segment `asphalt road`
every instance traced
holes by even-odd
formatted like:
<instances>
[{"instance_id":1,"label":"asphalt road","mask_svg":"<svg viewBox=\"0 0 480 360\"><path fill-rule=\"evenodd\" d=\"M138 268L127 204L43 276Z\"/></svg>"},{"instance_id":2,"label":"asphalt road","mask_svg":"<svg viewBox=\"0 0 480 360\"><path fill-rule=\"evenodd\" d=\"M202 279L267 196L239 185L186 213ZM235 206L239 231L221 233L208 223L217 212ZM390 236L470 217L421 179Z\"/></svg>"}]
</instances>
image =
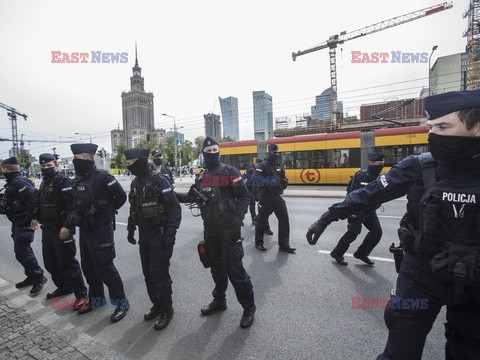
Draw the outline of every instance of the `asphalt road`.
<instances>
[{"instance_id":1,"label":"asphalt road","mask_svg":"<svg viewBox=\"0 0 480 360\"><path fill-rule=\"evenodd\" d=\"M397 279L388 246L396 239L397 226L405 207L405 200L397 200L385 205L385 212L378 211L384 233L383 238L371 255L377 258L375 267L368 267L352 257L346 257L350 264L346 267L338 266L328 254L346 229L346 222L332 223L315 246L310 246L305 239L306 228L336 199L285 197L289 209L291 230L291 245L298 249L295 255L277 252L277 220L273 216L270 221L274 236L265 236L266 253L254 249L254 230L248 214L242 232L245 250L244 265L253 282L257 307L254 324L248 329L241 329L238 324L243 310L236 300L233 288L229 286L227 297L228 308L225 312L202 318L199 309L211 301L212 281L209 270L203 268L196 252L196 245L202 238L202 223L200 218L194 218L183 204L183 217L171 263L175 315L169 327L159 332L153 329L154 322L143 321L143 315L151 306L147 296L137 247L127 243L126 223L128 208L125 204L117 218L116 244L117 256L115 263L122 277L131 306L129 313L120 323L110 324L111 309L99 309L82 316L68 310L51 310L84 332L109 344L112 349L131 359L373 359L383 350L388 334L383 319L383 309L352 309L352 297L387 299ZM6 218L0 217L0 276L13 283L24 279L23 270L13 255L13 242L10 236L10 224ZM442 312L427 339L423 359L443 359L444 336L443 332L444 312ZM33 249L42 265L40 234L36 233ZM50 301L37 297L41 304L50 308ZM46 286L47 291L53 290L51 279ZM356 248L358 239L349 250L350 255ZM364 228L359 240L365 235Z\"/></svg>"}]
</instances>

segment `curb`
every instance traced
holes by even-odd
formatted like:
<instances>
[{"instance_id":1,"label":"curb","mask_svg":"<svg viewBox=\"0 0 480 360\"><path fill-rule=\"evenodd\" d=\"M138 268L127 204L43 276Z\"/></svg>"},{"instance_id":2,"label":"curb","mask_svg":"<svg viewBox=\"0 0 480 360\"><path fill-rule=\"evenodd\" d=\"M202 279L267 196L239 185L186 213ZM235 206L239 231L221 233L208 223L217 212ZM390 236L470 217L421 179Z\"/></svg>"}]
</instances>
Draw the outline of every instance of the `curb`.
<instances>
[{"instance_id":1,"label":"curb","mask_svg":"<svg viewBox=\"0 0 480 360\"><path fill-rule=\"evenodd\" d=\"M110 349L110 344L94 338L78 329L64 317L58 315L53 311L41 303L36 299L19 290L12 284L0 277L0 295L8 299L6 302L9 307L24 311L33 319L39 323L87 358L93 360L126 360L124 356ZM43 314L37 316L33 315L38 312Z\"/></svg>"}]
</instances>

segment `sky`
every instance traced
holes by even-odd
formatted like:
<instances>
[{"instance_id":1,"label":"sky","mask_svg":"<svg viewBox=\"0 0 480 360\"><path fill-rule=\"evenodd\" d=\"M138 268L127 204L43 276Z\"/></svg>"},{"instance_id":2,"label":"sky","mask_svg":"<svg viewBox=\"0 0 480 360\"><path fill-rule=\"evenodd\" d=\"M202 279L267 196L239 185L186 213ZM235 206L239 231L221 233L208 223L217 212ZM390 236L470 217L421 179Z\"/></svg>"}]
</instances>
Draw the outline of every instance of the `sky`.
<instances>
[{"instance_id":1,"label":"sky","mask_svg":"<svg viewBox=\"0 0 480 360\"><path fill-rule=\"evenodd\" d=\"M173 120L160 114L165 113L175 117L177 126L187 140L204 135L203 115L210 112L221 113L218 97L236 96L239 100L240 140L253 139L253 91L263 90L272 96L274 117L309 114L316 96L330 86L328 48L302 56L292 62L291 52L308 49L343 31L351 31L440 3L436 1L337 0L333 2L316 0L238 0L130 1L0 0L0 32L2 39L0 62L0 102L28 115L28 121L18 118L18 137L45 142L25 142L25 146L35 157L54 148L62 156L71 156L69 145L74 142L93 142L111 152L110 131L122 125L121 92L130 90L130 78L135 61L135 41L138 45L138 60L145 82L145 90L154 94L155 128L173 129ZM416 97L422 88L428 86L428 63L385 63L352 63L352 52L372 53L377 52L430 53L434 45L438 46L431 59L431 66L437 57L465 51L466 39L462 35L468 24L462 16L468 4L468 0L456 0L451 9L344 43L337 48L338 99L344 102L344 112L357 116L361 104ZM90 54L87 63L52 63L52 51L88 53L99 50L103 53L127 53L127 63L92 63ZM0 107L0 138L12 139L12 133L7 111ZM0 142L0 158L7 158L12 142Z\"/></svg>"}]
</instances>

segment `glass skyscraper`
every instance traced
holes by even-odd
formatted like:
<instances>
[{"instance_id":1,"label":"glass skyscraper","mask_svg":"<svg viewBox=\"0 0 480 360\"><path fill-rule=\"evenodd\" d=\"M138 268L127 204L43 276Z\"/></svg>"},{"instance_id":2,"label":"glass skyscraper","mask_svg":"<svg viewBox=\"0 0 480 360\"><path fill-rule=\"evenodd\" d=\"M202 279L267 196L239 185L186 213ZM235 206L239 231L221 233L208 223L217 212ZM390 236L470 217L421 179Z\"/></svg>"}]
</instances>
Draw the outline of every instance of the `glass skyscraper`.
<instances>
[{"instance_id":1,"label":"glass skyscraper","mask_svg":"<svg viewBox=\"0 0 480 360\"><path fill-rule=\"evenodd\" d=\"M273 128L273 114L272 97L264 91L254 91L253 94L254 125L254 139L259 140L265 140L272 136Z\"/></svg>"},{"instance_id":2,"label":"glass skyscraper","mask_svg":"<svg viewBox=\"0 0 480 360\"><path fill-rule=\"evenodd\" d=\"M238 105L238 99L231 96L223 99L220 96L219 99L221 110L223 126L223 138L229 136L238 142L239 138L239 128Z\"/></svg>"}]
</instances>

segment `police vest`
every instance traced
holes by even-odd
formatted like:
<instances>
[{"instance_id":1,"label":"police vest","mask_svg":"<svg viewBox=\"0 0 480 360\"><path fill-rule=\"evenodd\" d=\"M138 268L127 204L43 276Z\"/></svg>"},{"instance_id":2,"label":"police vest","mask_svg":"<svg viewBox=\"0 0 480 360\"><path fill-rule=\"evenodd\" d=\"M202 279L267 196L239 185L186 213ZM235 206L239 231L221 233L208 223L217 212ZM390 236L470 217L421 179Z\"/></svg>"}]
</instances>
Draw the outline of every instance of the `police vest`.
<instances>
[{"instance_id":1,"label":"police vest","mask_svg":"<svg viewBox=\"0 0 480 360\"><path fill-rule=\"evenodd\" d=\"M5 198L7 201L7 206L6 210L7 216L10 216L12 221L14 221L26 215L27 205L22 200L18 192L14 189L14 184L19 181L21 182L21 176L18 176L13 179L13 181L5 185Z\"/></svg>"},{"instance_id":2,"label":"police vest","mask_svg":"<svg viewBox=\"0 0 480 360\"><path fill-rule=\"evenodd\" d=\"M153 172L148 176L147 181L142 193L138 194L136 188L138 181L137 177L132 181L129 201L135 212L134 220L136 225L143 227L151 227L165 224L168 220L167 214L163 204L163 199L161 191L158 186L155 185L155 180L157 176L164 176L161 174Z\"/></svg>"},{"instance_id":3,"label":"police vest","mask_svg":"<svg viewBox=\"0 0 480 360\"><path fill-rule=\"evenodd\" d=\"M58 172L47 186L47 190L44 192L45 186L45 181L42 182L39 188L39 198L40 222L44 225L51 226L60 224L61 218L61 212L60 199L58 195L55 191L55 186L57 186L58 182L62 180L63 176Z\"/></svg>"},{"instance_id":4,"label":"police vest","mask_svg":"<svg viewBox=\"0 0 480 360\"><path fill-rule=\"evenodd\" d=\"M282 194L288 185L288 181L285 175L285 171L283 167L279 164L271 164L267 161L266 161L260 165L262 169L263 176L269 177L269 183L267 186L266 184L260 188L260 191L271 195L275 195Z\"/></svg>"},{"instance_id":5,"label":"police vest","mask_svg":"<svg viewBox=\"0 0 480 360\"><path fill-rule=\"evenodd\" d=\"M464 285L480 286L480 183L477 179L473 180L455 181L446 180L437 182L435 178L435 163L429 152L419 155L425 191L419 202L418 221L418 227L413 233L413 252L420 252L431 257L430 266L432 274L442 280L454 283L457 290L461 290Z\"/></svg>"},{"instance_id":6,"label":"police vest","mask_svg":"<svg viewBox=\"0 0 480 360\"><path fill-rule=\"evenodd\" d=\"M235 211L235 201L231 197L228 191L228 186L211 186L210 182L202 181L200 187L201 199L197 199L197 203L200 209L202 218L205 221L219 220L219 219L224 218L229 219L234 217ZM213 172L209 172L208 169L203 169L198 178L200 181L203 176L209 174L213 180L214 177L220 177L233 174L233 167L222 163ZM229 185L231 184L231 180L229 177ZM220 183L220 179L216 180Z\"/></svg>"}]
</instances>

